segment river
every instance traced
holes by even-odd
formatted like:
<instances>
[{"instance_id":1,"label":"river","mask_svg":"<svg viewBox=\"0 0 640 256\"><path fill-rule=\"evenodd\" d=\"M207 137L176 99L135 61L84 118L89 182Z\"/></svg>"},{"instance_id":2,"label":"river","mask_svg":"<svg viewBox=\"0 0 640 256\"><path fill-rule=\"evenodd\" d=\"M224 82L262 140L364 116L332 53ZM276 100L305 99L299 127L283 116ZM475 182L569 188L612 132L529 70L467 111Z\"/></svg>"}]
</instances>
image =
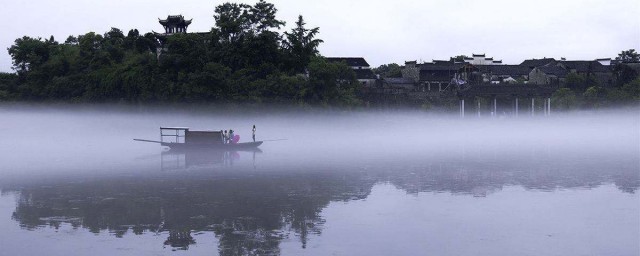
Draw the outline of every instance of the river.
<instances>
[{"instance_id":1,"label":"river","mask_svg":"<svg viewBox=\"0 0 640 256\"><path fill-rule=\"evenodd\" d=\"M252 112L120 107L30 106L8 105L0 108L0 255L170 255L177 254L241 255L640 255L640 116L637 109L560 113L548 117L494 118L467 118L414 111L268 111ZM156 144L132 141L136 138L158 140L160 126L185 126L198 130L235 130L243 142L250 140L252 124L257 126L256 139L265 141L258 151L223 152L213 151L173 152Z\"/></svg>"}]
</instances>

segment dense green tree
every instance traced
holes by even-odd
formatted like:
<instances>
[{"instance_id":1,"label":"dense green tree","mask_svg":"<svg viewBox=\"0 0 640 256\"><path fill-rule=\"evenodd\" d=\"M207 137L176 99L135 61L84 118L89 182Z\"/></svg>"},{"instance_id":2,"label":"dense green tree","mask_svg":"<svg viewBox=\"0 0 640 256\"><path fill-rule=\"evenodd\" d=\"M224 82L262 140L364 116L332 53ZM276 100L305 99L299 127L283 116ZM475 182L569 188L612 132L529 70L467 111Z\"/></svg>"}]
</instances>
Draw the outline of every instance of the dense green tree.
<instances>
[{"instance_id":1,"label":"dense green tree","mask_svg":"<svg viewBox=\"0 0 640 256\"><path fill-rule=\"evenodd\" d=\"M465 62L465 59L469 57L465 55L456 55L458 56L451 57L450 60L452 62Z\"/></svg>"},{"instance_id":2,"label":"dense green tree","mask_svg":"<svg viewBox=\"0 0 640 256\"><path fill-rule=\"evenodd\" d=\"M614 85L620 87L630 82L640 76L640 74L627 63L619 63L614 66L613 72L615 77L615 81L616 81Z\"/></svg>"},{"instance_id":3,"label":"dense green tree","mask_svg":"<svg viewBox=\"0 0 640 256\"><path fill-rule=\"evenodd\" d=\"M269 29L279 29L286 24L284 23L286 22L276 19L277 10L273 4L265 2L264 0L259 0L250 10L249 14L250 14L249 18L254 28L253 28L257 33L261 33Z\"/></svg>"},{"instance_id":4,"label":"dense green tree","mask_svg":"<svg viewBox=\"0 0 640 256\"><path fill-rule=\"evenodd\" d=\"M249 32L251 27L251 21L249 13L251 9L251 5L232 3L225 3L216 7L214 17L217 30L222 40L228 42L235 42L239 40Z\"/></svg>"},{"instance_id":5,"label":"dense green tree","mask_svg":"<svg viewBox=\"0 0 640 256\"><path fill-rule=\"evenodd\" d=\"M587 88L600 86L595 78L591 75L580 74L574 73L569 73L565 79L564 86L576 92L581 93L586 92Z\"/></svg>"},{"instance_id":6,"label":"dense green tree","mask_svg":"<svg viewBox=\"0 0 640 256\"><path fill-rule=\"evenodd\" d=\"M358 104L355 94L356 90L360 84L357 82L355 72L344 63L331 63L320 57L314 57L309 65L309 81L308 90L305 90L304 97L312 102L317 102L324 105L334 104L345 105L353 105Z\"/></svg>"},{"instance_id":7,"label":"dense green tree","mask_svg":"<svg viewBox=\"0 0 640 256\"><path fill-rule=\"evenodd\" d=\"M392 64L384 64L378 67L373 69L373 72L383 78L397 78L402 77L401 68L401 66L395 63L390 63Z\"/></svg>"},{"instance_id":8,"label":"dense green tree","mask_svg":"<svg viewBox=\"0 0 640 256\"><path fill-rule=\"evenodd\" d=\"M601 99L605 98L607 93L605 89L601 87L597 86L592 86L588 88L587 88L585 92L582 94L584 101L585 105L589 107L598 107L602 106L603 103Z\"/></svg>"},{"instance_id":9,"label":"dense green tree","mask_svg":"<svg viewBox=\"0 0 640 256\"><path fill-rule=\"evenodd\" d=\"M560 88L553 94L551 99L552 101L552 105L556 107L554 108L566 110L574 108L576 108L578 102L577 98L575 94L571 89L567 88Z\"/></svg>"},{"instance_id":10,"label":"dense green tree","mask_svg":"<svg viewBox=\"0 0 640 256\"><path fill-rule=\"evenodd\" d=\"M295 72L303 72L306 68L312 58L318 54L318 46L324 41L315 37L319 32L319 28L317 27L310 29L305 28L306 23L305 23L302 15L300 14L296 23L296 27L291 30L291 32L285 32L286 39L284 42L284 47L287 51L292 61L293 68Z\"/></svg>"},{"instance_id":11,"label":"dense green tree","mask_svg":"<svg viewBox=\"0 0 640 256\"><path fill-rule=\"evenodd\" d=\"M631 49L624 51L624 50L619 53L617 58L615 59L623 63L640 63L640 54L635 51L635 49Z\"/></svg>"},{"instance_id":12,"label":"dense green tree","mask_svg":"<svg viewBox=\"0 0 640 256\"><path fill-rule=\"evenodd\" d=\"M358 105L359 101L355 93L359 84L355 79L354 71L345 65L326 62L324 58L319 57L317 47L323 41L316 38L319 28L307 29L301 15L292 31L282 34L278 31L286 23L276 18L277 10L273 4L260 0L254 5L225 3L216 7L214 17L217 24L207 33L176 34L159 38L153 33L142 34L136 29L131 29L125 34L121 29L113 28L103 34L91 32L77 36L69 36L61 45L52 37L46 39L25 37L17 39L8 50L13 59L15 74L0 74L0 99L35 100L58 100L72 102L190 102L303 104L340 105Z\"/></svg>"},{"instance_id":13,"label":"dense green tree","mask_svg":"<svg viewBox=\"0 0 640 256\"><path fill-rule=\"evenodd\" d=\"M78 40L76 36L71 35L65 40L64 44L72 45L76 45L78 44Z\"/></svg>"},{"instance_id":14,"label":"dense green tree","mask_svg":"<svg viewBox=\"0 0 640 256\"><path fill-rule=\"evenodd\" d=\"M0 101L7 100L11 98L12 97L11 92L15 90L15 88L17 81L17 75L12 73L8 73L0 72Z\"/></svg>"},{"instance_id":15,"label":"dense green tree","mask_svg":"<svg viewBox=\"0 0 640 256\"><path fill-rule=\"evenodd\" d=\"M622 91L627 95L628 95L631 100L637 102L635 103L640 103L640 76L632 81L626 84L622 87Z\"/></svg>"},{"instance_id":16,"label":"dense green tree","mask_svg":"<svg viewBox=\"0 0 640 256\"><path fill-rule=\"evenodd\" d=\"M33 38L26 36L15 40L14 45L8 48L8 52L11 56L13 60L13 68L20 74L35 68L48 60L49 56L49 43L39 38Z\"/></svg>"}]
</instances>

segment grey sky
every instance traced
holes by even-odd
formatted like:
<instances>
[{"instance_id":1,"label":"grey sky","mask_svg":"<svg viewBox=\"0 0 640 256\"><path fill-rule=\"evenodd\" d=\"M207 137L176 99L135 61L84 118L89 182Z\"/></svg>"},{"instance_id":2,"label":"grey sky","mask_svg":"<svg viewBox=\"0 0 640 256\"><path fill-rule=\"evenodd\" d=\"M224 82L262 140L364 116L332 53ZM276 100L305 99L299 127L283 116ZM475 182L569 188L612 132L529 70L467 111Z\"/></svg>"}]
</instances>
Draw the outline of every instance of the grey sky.
<instances>
[{"instance_id":1,"label":"grey sky","mask_svg":"<svg viewBox=\"0 0 640 256\"><path fill-rule=\"evenodd\" d=\"M278 17L287 22L287 30L293 26L298 14L303 14L309 27L320 27L320 38L326 42L319 49L324 56L364 56L372 66L395 62L401 64L406 60L419 60L443 59L460 54L483 53L509 64L516 64L527 58L564 57L571 59L589 59L614 57L622 50L633 48L640 51L640 0L603 1L599 0L572 1L552 0L523 1L511 0L434 0L426 1L334 0L312 1L290 0L271 0L279 10ZM214 7L226 1L191 0L187 1L165 0L85 0L15 0L3 1L0 13L4 20L0 37L0 71L11 71L11 60L6 49L12 45L14 40L24 35L47 38L52 35L59 41L64 41L68 35L77 35L92 31L102 34L114 26L126 32L135 27L142 33L163 30L156 20L171 14L181 14L194 20L189 28L191 32L208 31L215 24L212 16ZM256 1L232 1L252 4Z\"/></svg>"}]
</instances>

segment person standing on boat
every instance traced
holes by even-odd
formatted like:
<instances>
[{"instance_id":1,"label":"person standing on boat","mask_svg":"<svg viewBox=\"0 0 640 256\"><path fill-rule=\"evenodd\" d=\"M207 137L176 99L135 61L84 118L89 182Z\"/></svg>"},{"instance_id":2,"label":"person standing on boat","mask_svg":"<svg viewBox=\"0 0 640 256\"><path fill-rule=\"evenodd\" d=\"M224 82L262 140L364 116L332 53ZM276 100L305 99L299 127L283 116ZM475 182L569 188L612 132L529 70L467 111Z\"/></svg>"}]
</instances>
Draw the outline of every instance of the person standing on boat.
<instances>
[{"instance_id":1,"label":"person standing on boat","mask_svg":"<svg viewBox=\"0 0 640 256\"><path fill-rule=\"evenodd\" d=\"M256 126L254 125L253 124L252 133L253 142L255 142L255 138Z\"/></svg>"},{"instance_id":2,"label":"person standing on boat","mask_svg":"<svg viewBox=\"0 0 640 256\"><path fill-rule=\"evenodd\" d=\"M223 139L223 143L226 144L227 144L229 139L228 140L227 130L224 130Z\"/></svg>"},{"instance_id":3,"label":"person standing on boat","mask_svg":"<svg viewBox=\"0 0 640 256\"><path fill-rule=\"evenodd\" d=\"M232 131L230 128L229 133L229 143L233 143L234 135L233 129Z\"/></svg>"}]
</instances>

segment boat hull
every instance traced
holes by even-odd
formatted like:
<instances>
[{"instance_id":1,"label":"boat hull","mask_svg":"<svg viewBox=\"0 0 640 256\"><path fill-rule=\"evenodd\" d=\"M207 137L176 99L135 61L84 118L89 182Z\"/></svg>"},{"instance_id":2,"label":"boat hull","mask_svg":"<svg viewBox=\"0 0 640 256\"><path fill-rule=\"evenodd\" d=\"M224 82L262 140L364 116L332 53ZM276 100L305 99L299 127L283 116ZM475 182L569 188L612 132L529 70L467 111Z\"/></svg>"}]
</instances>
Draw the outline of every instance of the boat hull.
<instances>
[{"instance_id":1,"label":"boat hull","mask_svg":"<svg viewBox=\"0 0 640 256\"><path fill-rule=\"evenodd\" d=\"M176 143L162 142L161 145L171 148L173 150L178 150L205 149L226 150L230 151L255 150L264 142L262 141L257 141L255 142L236 143L222 144L204 144L182 143Z\"/></svg>"}]
</instances>

